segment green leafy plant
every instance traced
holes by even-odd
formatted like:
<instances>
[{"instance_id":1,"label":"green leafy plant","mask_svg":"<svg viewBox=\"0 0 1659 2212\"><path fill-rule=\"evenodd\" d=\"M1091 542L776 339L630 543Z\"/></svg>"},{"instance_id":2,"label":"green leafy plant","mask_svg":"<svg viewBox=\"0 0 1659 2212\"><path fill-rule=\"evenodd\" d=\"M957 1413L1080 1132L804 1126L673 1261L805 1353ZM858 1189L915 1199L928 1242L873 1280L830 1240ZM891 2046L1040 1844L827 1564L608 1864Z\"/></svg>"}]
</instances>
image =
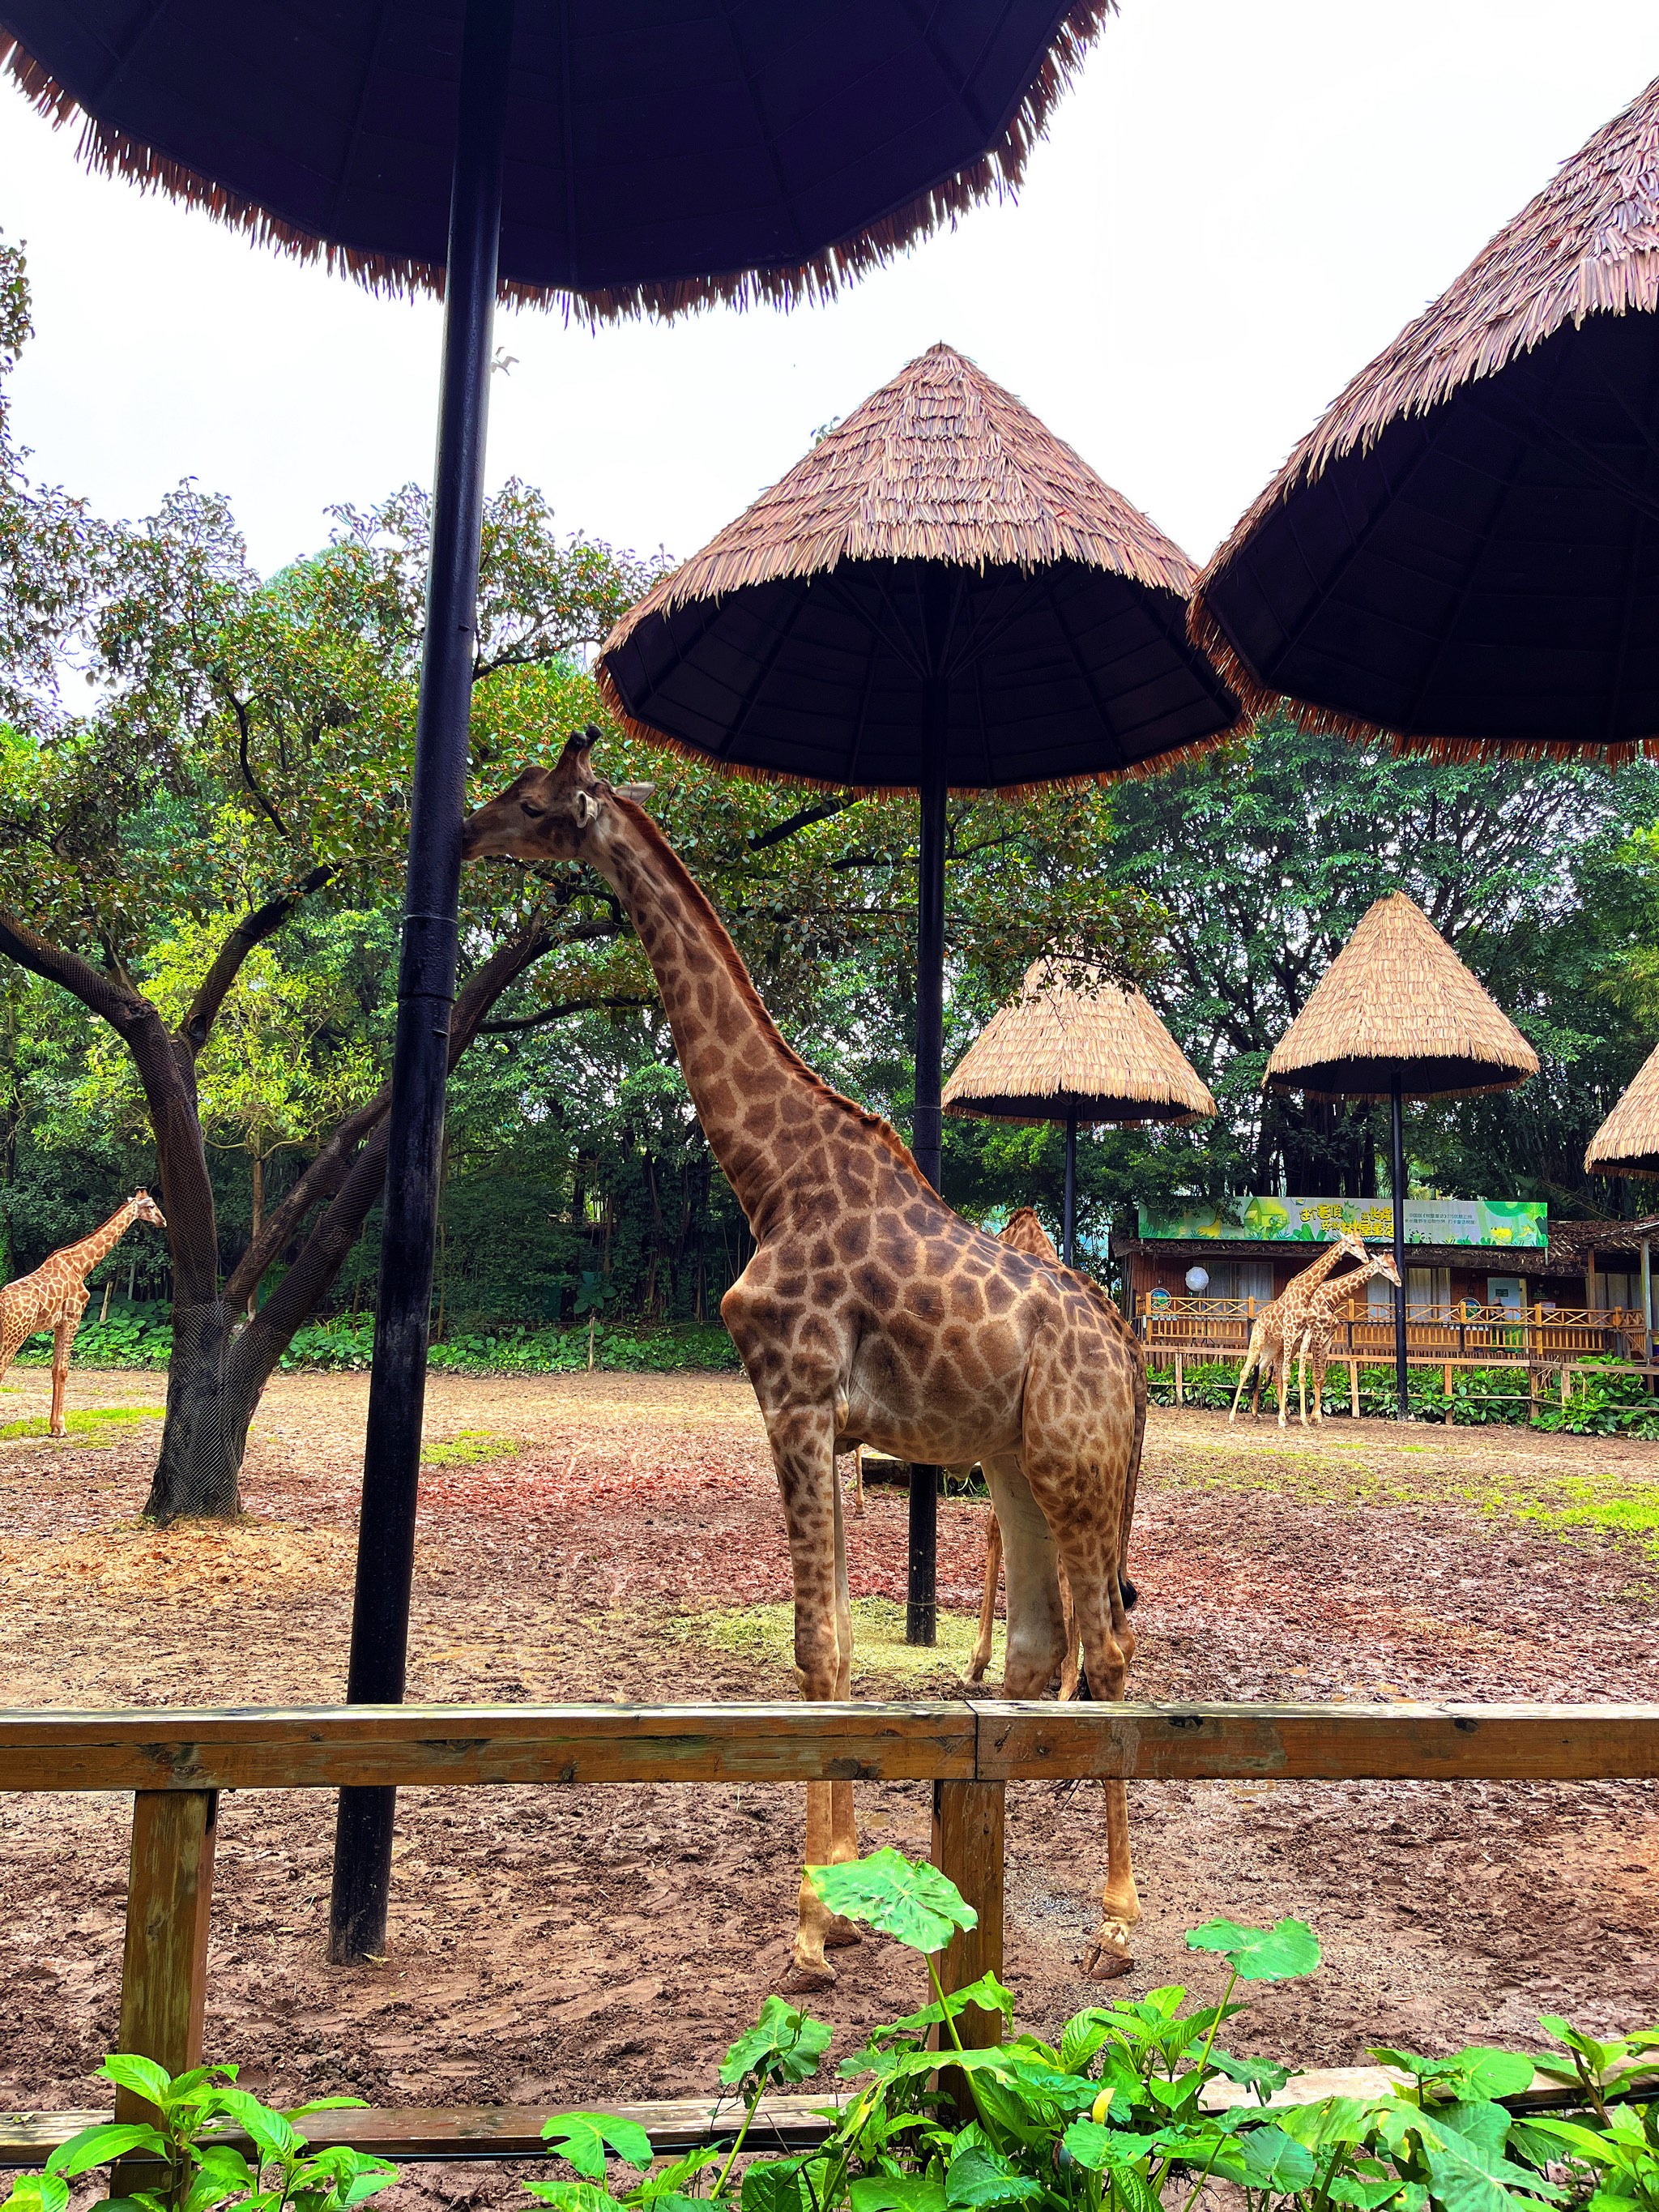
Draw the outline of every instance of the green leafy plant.
<instances>
[{"instance_id":1,"label":"green leafy plant","mask_svg":"<svg viewBox=\"0 0 1659 2212\"><path fill-rule=\"evenodd\" d=\"M150 2058L113 2053L99 2069L103 2078L144 2100L154 2109L154 2121L104 2123L82 2130L52 2152L43 2173L21 2176L6 2203L19 2212L66 2212L70 2179L121 2159L155 2162L156 2184L115 2202L149 2212L211 2212L219 2206L248 2207L248 2212L346 2212L398 2179L398 2169L386 2161L341 2145L313 2151L300 2122L318 2112L362 2104L350 2096L318 2099L283 2113L236 2087L237 2067L228 2064L192 2069L174 2077ZM250 2143L251 2157L233 2137L238 2133Z\"/></svg>"},{"instance_id":2,"label":"green leafy plant","mask_svg":"<svg viewBox=\"0 0 1659 2212\"><path fill-rule=\"evenodd\" d=\"M755 2158L734 2178L765 2089L808 2079L827 2051L830 2031L773 1996L726 2057L720 2081L744 2099L726 2144L657 2165L644 2136L596 2114L568 2113L547 2123L545 2139L580 2178L527 2185L561 2212L640 2212L719 2204L744 2212L969 2212L1031 2204L1049 2212L1191 2212L1211 2180L1230 2182L1255 2212L1544 2212L1570 2203L1594 2212L1659 2212L1659 2147L1652 2107L1614 2101L1646 2066L1659 2075L1659 2028L1601 2044L1552 2017L1542 2025L1563 2048L1544 2059L1475 2045L1442 2058L1378 2048L1400 2085L1378 2095L1292 2102L1291 2069L1272 2060L1230 2055L1217 2039L1243 2007L1238 1991L1314 1972L1320 1959L1314 1931L1295 1918L1261 1929L1218 1917L1188 1934L1189 1948L1225 1969L1218 1996L1192 2002L1180 1985L1084 2010L1066 2023L1055 2045L1013 2030L1013 1998L994 1975L947 1996L939 1978L938 1954L975 1915L933 1867L885 1849L860 1861L808 1871L824 1905L916 1951L927 1960L933 2001L872 2033L838 2069L844 2095L823 2108L831 2130L820 2148L782 2159ZM1584 2106L1573 2118L1516 2118L1503 2102L1533 2082L1534 2066ZM1006 2039L993 2048L963 2048L960 2024L969 2006L1000 2017ZM604 2185L612 2158L635 2176L619 2197Z\"/></svg>"}]
</instances>

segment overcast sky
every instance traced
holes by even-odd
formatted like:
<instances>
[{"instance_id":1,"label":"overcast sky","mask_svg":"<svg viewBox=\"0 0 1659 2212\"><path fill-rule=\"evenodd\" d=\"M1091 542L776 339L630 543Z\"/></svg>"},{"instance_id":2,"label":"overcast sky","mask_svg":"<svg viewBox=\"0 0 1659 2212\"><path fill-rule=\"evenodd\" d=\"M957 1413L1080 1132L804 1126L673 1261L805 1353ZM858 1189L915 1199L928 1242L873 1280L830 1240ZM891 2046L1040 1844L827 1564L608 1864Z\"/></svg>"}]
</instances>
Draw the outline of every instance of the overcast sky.
<instances>
[{"instance_id":1,"label":"overcast sky","mask_svg":"<svg viewBox=\"0 0 1659 2212\"><path fill-rule=\"evenodd\" d=\"M502 314L497 337L517 365L494 382L489 472L540 484L566 524L635 548L689 554L794 460L822 423L843 414L935 339L949 340L1015 392L1197 558L1202 560L1339 386L1447 283L1583 140L1659 71L1659 15L1640 0L1121 0L1013 204L983 209L822 310L714 313L590 332L537 312ZM228 495L264 569L323 542L330 503L368 501L431 471L439 309L386 300L252 247L206 217L78 169L70 131L54 133L5 82L0 92L0 226L28 245L39 332L15 379L15 422L38 470L113 514L144 513L183 475Z\"/></svg>"}]
</instances>

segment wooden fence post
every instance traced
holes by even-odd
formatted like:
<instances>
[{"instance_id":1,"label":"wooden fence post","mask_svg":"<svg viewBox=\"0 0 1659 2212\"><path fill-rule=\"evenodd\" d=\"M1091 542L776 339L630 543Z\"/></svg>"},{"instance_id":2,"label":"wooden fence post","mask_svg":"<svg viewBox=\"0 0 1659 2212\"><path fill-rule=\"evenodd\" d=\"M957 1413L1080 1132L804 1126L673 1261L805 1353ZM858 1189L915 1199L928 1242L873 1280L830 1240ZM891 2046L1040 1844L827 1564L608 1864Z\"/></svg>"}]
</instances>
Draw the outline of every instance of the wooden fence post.
<instances>
[{"instance_id":1,"label":"wooden fence post","mask_svg":"<svg viewBox=\"0 0 1659 2212\"><path fill-rule=\"evenodd\" d=\"M1358 1364L1356 1358L1350 1358L1347 1363L1350 1387L1351 1416L1356 1419L1360 1417L1360 1399L1358 1378Z\"/></svg>"},{"instance_id":2,"label":"wooden fence post","mask_svg":"<svg viewBox=\"0 0 1659 2212\"><path fill-rule=\"evenodd\" d=\"M966 1987L988 1972L1001 1976L1003 1966L1005 1784L937 1780L933 1784L933 1860L979 1915L975 1928L956 1934L939 1962L940 1981L947 1994ZM975 2006L969 2008L955 2023L963 2047L988 2047L1001 2040L1001 2015Z\"/></svg>"},{"instance_id":3,"label":"wooden fence post","mask_svg":"<svg viewBox=\"0 0 1659 2212\"><path fill-rule=\"evenodd\" d=\"M118 2049L151 2058L175 2075L201 2063L205 1993L205 1968L216 1825L216 1790L140 1790L135 1794ZM151 2118L153 2110L132 2092L116 2090L116 2118L136 2121Z\"/></svg>"},{"instance_id":4,"label":"wooden fence post","mask_svg":"<svg viewBox=\"0 0 1659 2212\"><path fill-rule=\"evenodd\" d=\"M1180 1406L1183 1401L1184 1363L1182 1354L1177 1352L1174 1356L1174 1402Z\"/></svg>"},{"instance_id":5,"label":"wooden fence post","mask_svg":"<svg viewBox=\"0 0 1659 2212\"><path fill-rule=\"evenodd\" d=\"M1443 1388L1447 1403L1445 1419L1448 1426L1453 1425L1455 1418L1455 1404L1453 1397L1453 1388L1454 1376L1452 1364L1449 1360L1443 1366Z\"/></svg>"}]
</instances>

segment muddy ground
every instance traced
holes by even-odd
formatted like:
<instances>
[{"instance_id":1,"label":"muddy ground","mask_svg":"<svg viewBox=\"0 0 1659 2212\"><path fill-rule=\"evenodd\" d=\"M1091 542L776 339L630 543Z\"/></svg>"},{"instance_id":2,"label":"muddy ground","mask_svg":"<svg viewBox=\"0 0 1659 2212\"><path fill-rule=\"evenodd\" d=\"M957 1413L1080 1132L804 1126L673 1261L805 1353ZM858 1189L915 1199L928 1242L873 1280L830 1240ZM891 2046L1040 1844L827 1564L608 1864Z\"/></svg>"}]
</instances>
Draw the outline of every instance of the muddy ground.
<instances>
[{"instance_id":1,"label":"muddy ground","mask_svg":"<svg viewBox=\"0 0 1659 2212\"><path fill-rule=\"evenodd\" d=\"M573 2101L698 2093L785 1963L802 1809L799 1788L409 1791L403 1799L390 1954L383 1966L337 1971L323 1963L332 1806L322 1795L242 1792L222 1804L206 2045L273 2101L349 2090L377 2102ZM1344 1422L1312 1443L1195 1411L1153 1409L1131 1567L1142 1594L1133 1693L1155 1698L1659 1699L1658 1571L1635 1538L1522 1516L1605 1486L1659 1498L1659 1446ZM1540 2009L1606 2028L1659 2014L1659 1796L1645 1783L1593 1784L1133 1784L1130 1796L1146 1914L1129 1988L1214 1978L1182 1945L1184 1929L1218 1912L1258 1923L1295 1912L1316 1927L1328 1962L1316 1978L1260 1995L1233 2045L1341 2063L1376 2040L1438 2050L1474 2039L1528 2039ZM410 1694L436 1700L738 1698L794 1693L782 1660L733 1638L729 1609L787 1598L787 1551L758 1415L740 1379L581 1376L532 1381L434 1378L428 1438L487 1455L428 1469L423 1489ZM102 1445L0 1441L0 1630L7 1705L327 1702L343 1689L365 1377L279 1377L256 1418L240 1526L149 1530L137 1521L159 1429L141 1419ZM129 1806L123 1800L0 1796L0 2107L77 2107L102 2101L91 2074L114 2033ZM1010 1790L1008 1974L1027 2023L1046 2029L1096 1995L1078 1968L1103 1864L1099 1793L1033 1784ZM890 1944L839 1953L840 1984L815 2002L843 2046L920 1994L920 1969ZM851 1534L854 1593L902 1595L903 1502L877 1492ZM941 1600L968 1613L976 1601L983 1507L947 1501L940 1528ZM859 1792L865 1841L927 1848L926 1787L884 1784ZM960 1685L946 1662L915 1671L881 1654L854 1667L861 1694L951 1694ZM76 1373L72 1405L157 1406L160 1377ZM517 2179L438 2167L402 2192L507 2200ZM0 1425L46 1410L46 1376L17 1370L0 1396Z\"/></svg>"}]
</instances>

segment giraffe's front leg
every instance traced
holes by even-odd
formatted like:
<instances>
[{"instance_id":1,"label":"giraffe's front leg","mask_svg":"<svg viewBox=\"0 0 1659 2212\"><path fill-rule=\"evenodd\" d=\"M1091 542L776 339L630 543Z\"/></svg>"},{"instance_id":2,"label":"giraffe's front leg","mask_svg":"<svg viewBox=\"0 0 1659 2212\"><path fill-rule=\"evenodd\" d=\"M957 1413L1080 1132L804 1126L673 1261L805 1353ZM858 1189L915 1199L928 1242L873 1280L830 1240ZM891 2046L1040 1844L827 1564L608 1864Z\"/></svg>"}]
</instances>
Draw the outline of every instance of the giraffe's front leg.
<instances>
[{"instance_id":1,"label":"giraffe's front leg","mask_svg":"<svg viewBox=\"0 0 1659 2212\"><path fill-rule=\"evenodd\" d=\"M828 1701L845 1695L850 1684L850 1607L848 1601L840 1493L835 1475L833 1401L827 1392L823 1401L763 1409L780 1484L790 1548L794 1591L796 1663L805 1698ZM805 1867L855 1856L851 1784L807 1784ZM829 1987L836 1978L824 1955L825 1943L837 1934L836 1922L803 1873L787 1989L797 1992Z\"/></svg>"},{"instance_id":2,"label":"giraffe's front leg","mask_svg":"<svg viewBox=\"0 0 1659 2212\"><path fill-rule=\"evenodd\" d=\"M54 1325L49 1435L57 1438L66 1436L65 1399L71 1346L78 1328L82 1309L61 1315Z\"/></svg>"}]
</instances>

